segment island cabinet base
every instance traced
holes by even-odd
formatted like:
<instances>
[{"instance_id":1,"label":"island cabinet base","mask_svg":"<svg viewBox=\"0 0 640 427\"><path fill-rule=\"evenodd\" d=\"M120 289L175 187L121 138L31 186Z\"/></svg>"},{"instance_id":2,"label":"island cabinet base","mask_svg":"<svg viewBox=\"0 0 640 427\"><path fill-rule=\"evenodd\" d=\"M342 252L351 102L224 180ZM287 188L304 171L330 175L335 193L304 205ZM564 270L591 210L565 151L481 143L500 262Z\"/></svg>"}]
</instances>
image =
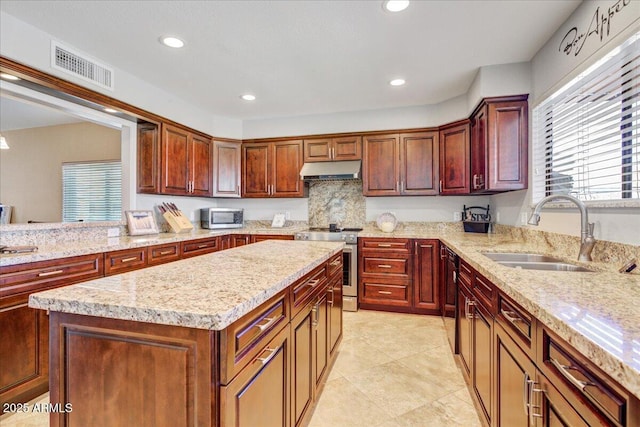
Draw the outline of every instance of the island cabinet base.
<instances>
[{"instance_id":1,"label":"island cabinet base","mask_svg":"<svg viewBox=\"0 0 640 427\"><path fill-rule=\"evenodd\" d=\"M50 373L50 427L67 426L216 426L216 385L217 337L214 331L52 312L50 316Z\"/></svg>"}]
</instances>

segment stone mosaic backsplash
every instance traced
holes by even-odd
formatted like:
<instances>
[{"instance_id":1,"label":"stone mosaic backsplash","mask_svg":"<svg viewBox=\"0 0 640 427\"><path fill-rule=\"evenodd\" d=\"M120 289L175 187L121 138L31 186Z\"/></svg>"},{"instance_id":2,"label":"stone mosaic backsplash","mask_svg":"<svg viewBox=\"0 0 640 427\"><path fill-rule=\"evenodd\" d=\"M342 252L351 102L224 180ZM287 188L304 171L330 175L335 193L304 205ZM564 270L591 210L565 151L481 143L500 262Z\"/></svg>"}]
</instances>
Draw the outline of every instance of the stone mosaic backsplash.
<instances>
[{"instance_id":1,"label":"stone mosaic backsplash","mask_svg":"<svg viewBox=\"0 0 640 427\"><path fill-rule=\"evenodd\" d=\"M334 223L342 227L364 227L366 220L366 203L362 191L362 180L347 180L345 181L316 181L310 183L309 194L308 209L309 227L329 227L329 224Z\"/></svg>"}]
</instances>

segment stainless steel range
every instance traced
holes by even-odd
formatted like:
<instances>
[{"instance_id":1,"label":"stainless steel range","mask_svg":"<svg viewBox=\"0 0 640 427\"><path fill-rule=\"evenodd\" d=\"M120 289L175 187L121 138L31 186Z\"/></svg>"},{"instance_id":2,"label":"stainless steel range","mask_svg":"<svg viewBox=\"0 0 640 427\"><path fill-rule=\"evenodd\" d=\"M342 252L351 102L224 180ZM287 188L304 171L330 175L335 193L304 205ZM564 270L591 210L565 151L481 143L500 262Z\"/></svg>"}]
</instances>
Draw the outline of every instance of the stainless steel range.
<instances>
[{"instance_id":1,"label":"stainless steel range","mask_svg":"<svg viewBox=\"0 0 640 427\"><path fill-rule=\"evenodd\" d=\"M343 310L348 311L358 311L358 301L357 264L358 260L357 251L357 232L362 230L361 228L347 229L349 228L333 230L321 228L316 229L312 228L307 231L295 233L295 240L322 241L341 241L345 242L345 247L343 251Z\"/></svg>"}]
</instances>

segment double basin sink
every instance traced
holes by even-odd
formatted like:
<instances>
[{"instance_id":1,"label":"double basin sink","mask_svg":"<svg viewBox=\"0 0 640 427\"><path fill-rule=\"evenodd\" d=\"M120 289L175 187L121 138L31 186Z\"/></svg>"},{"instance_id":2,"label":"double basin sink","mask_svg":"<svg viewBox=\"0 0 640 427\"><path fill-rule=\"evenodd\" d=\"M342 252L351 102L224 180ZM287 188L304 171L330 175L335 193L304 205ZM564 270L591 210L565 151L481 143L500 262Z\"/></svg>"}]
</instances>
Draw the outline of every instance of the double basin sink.
<instances>
[{"instance_id":1,"label":"double basin sink","mask_svg":"<svg viewBox=\"0 0 640 427\"><path fill-rule=\"evenodd\" d=\"M502 265L513 268L532 270L560 271L579 272L591 272L594 271L578 265L568 263L560 259L545 255L529 253L490 252L484 252L483 255Z\"/></svg>"}]
</instances>

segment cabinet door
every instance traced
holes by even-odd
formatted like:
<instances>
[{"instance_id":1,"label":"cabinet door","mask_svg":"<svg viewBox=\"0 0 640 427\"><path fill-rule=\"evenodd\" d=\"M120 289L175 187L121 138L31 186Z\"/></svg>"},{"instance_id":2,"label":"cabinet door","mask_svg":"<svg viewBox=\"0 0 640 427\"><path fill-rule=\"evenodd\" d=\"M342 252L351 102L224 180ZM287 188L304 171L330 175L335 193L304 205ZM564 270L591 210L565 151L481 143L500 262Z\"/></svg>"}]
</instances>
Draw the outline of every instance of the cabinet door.
<instances>
[{"instance_id":1,"label":"cabinet door","mask_svg":"<svg viewBox=\"0 0 640 427\"><path fill-rule=\"evenodd\" d=\"M522 101L488 103L488 139L487 143L488 169L487 186L489 190L500 191L526 189L528 176L527 154L528 146L528 104L526 100Z\"/></svg>"},{"instance_id":2,"label":"cabinet door","mask_svg":"<svg viewBox=\"0 0 640 427\"><path fill-rule=\"evenodd\" d=\"M332 160L338 161L349 160L360 160L362 157L362 136L344 136L346 137L332 138Z\"/></svg>"},{"instance_id":3,"label":"cabinet door","mask_svg":"<svg viewBox=\"0 0 640 427\"><path fill-rule=\"evenodd\" d=\"M472 118L471 125L471 192L480 192L486 190L486 172L485 167L487 155L486 149L487 133L487 108L486 105L476 112Z\"/></svg>"},{"instance_id":4,"label":"cabinet door","mask_svg":"<svg viewBox=\"0 0 640 427\"><path fill-rule=\"evenodd\" d=\"M137 193L146 193L155 194L159 192L160 178L159 164L160 154L158 125L150 123L138 124L137 155Z\"/></svg>"},{"instance_id":5,"label":"cabinet door","mask_svg":"<svg viewBox=\"0 0 640 427\"><path fill-rule=\"evenodd\" d=\"M458 293L458 303L457 308L458 326L457 339L461 365L463 369L463 374L468 378L470 377L472 349L472 327L471 322L473 298L472 299L471 292L466 287L459 284Z\"/></svg>"},{"instance_id":6,"label":"cabinet door","mask_svg":"<svg viewBox=\"0 0 640 427\"><path fill-rule=\"evenodd\" d=\"M414 292L413 299L413 304L416 311L432 314L440 314L439 281L438 266L439 268L439 244L438 240L415 240L414 245L414 261L413 288Z\"/></svg>"},{"instance_id":7,"label":"cabinet door","mask_svg":"<svg viewBox=\"0 0 640 427\"><path fill-rule=\"evenodd\" d=\"M321 139L314 139L304 140L304 162L309 162L332 161L332 144L330 138L323 138Z\"/></svg>"},{"instance_id":8,"label":"cabinet door","mask_svg":"<svg viewBox=\"0 0 640 427\"><path fill-rule=\"evenodd\" d=\"M290 411L289 407L290 391L290 372L289 327L287 326L269 343L253 362L244 369L226 386L221 386L221 424L225 426L246 427L260 426L271 427L288 427L290 423Z\"/></svg>"},{"instance_id":9,"label":"cabinet door","mask_svg":"<svg viewBox=\"0 0 640 427\"><path fill-rule=\"evenodd\" d=\"M472 361L472 380L473 388L478 399L484 417L489 425L491 421L492 411L492 381L493 359L492 339L493 327L493 320L489 312L477 301L472 310L472 332L473 338Z\"/></svg>"},{"instance_id":10,"label":"cabinet door","mask_svg":"<svg viewBox=\"0 0 640 427\"><path fill-rule=\"evenodd\" d=\"M29 308L27 304L27 295L16 298L7 299L0 304L0 329L1 333L0 346L0 404L11 403L24 403L48 391L48 375L49 371L48 354L48 318L45 311Z\"/></svg>"},{"instance_id":11,"label":"cabinet door","mask_svg":"<svg viewBox=\"0 0 640 427\"><path fill-rule=\"evenodd\" d=\"M583 427L601 425L607 425L606 421L597 419L591 411L579 412L570 405L564 397L544 375L538 374L538 380L535 386L539 391L532 393L533 404L540 408L532 408L538 416L532 417L535 421L535 426L548 427ZM582 417L587 417L587 421Z\"/></svg>"},{"instance_id":12,"label":"cabinet door","mask_svg":"<svg viewBox=\"0 0 640 427\"><path fill-rule=\"evenodd\" d=\"M189 152L190 136L189 132L184 129L165 124L162 125L163 131L161 146L161 169L162 173L161 186L161 193L184 195L188 194L190 177L189 168Z\"/></svg>"},{"instance_id":13,"label":"cabinet door","mask_svg":"<svg viewBox=\"0 0 640 427\"><path fill-rule=\"evenodd\" d=\"M467 120L464 123L446 128L441 130L439 139L440 171L440 194L446 195L459 194L468 194L470 189L469 174L469 149L470 139L469 124Z\"/></svg>"},{"instance_id":14,"label":"cabinet door","mask_svg":"<svg viewBox=\"0 0 640 427\"><path fill-rule=\"evenodd\" d=\"M213 197L241 197L240 185L242 152L240 143L220 141L214 141L213 146L214 159L213 176Z\"/></svg>"},{"instance_id":15,"label":"cabinet door","mask_svg":"<svg viewBox=\"0 0 640 427\"><path fill-rule=\"evenodd\" d=\"M232 248L245 245L250 244L250 240L251 236L249 235L232 235L231 238L231 246Z\"/></svg>"},{"instance_id":16,"label":"cabinet door","mask_svg":"<svg viewBox=\"0 0 640 427\"><path fill-rule=\"evenodd\" d=\"M327 292L323 292L318 298L313 311L315 318L313 322L314 326L314 367L315 389L318 390L322 385L327 373L329 350L328 334L329 328L329 315L328 296Z\"/></svg>"},{"instance_id":17,"label":"cabinet door","mask_svg":"<svg viewBox=\"0 0 640 427\"><path fill-rule=\"evenodd\" d=\"M383 135L365 136L363 140L363 194L366 196L393 196L399 194L400 163L399 160L399 135L395 134Z\"/></svg>"},{"instance_id":18,"label":"cabinet door","mask_svg":"<svg viewBox=\"0 0 640 427\"><path fill-rule=\"evenodd\" d=\"M202 196L212 196L213 167L212 148L212 143L210 139L197 135L191 135L189 148L190 152L189 162L191 187L189 193L193 195Z\"/></svg>"},{"instance_id":19,"label":"cabinet door","mask_svg":"<svg viewBox=\"0 0 640 427\"><path fill-rule=\"evenodd\" d=\"M309 414L309 410L312 406L315 381L314 380L313 352L314 328L313 324L314 318L314 314L312 311L312 305L310 302L291 322L292 377L291 418L293 426L305 425Z\"/></svg>"},{"instance_id":20,"label":"cabinet door","mask_svg":"<svg viewBox=\"0 0 640 427\"><path fill-rule=\"evenodd\" d=\"M343 309L343 294L342 290L343 286L343 282L342 273L339 273L331 280L328 291L329 317L329 348L330 358L334 357L338 348L338 344L342 335Z\"/></svg>"},{"instance_id":21,"label":"cabinet door","mask_svg":"<svg viewBox=\"0 0 640 427\"><path fill-rule=\"evenodd\" d=\"M231 244L231 235L223 235L225 236L220 236L220 250L224 250L229 249L232 247Z\"/></svg>"},{"instance_id":22,"label":"cabinet door","mask_svg":"<svg viewBox=\"0 0 640 427\"><path fill-rule=\"evenodd\" d=\"M242 170L243 170L242 183L243 190L242 197L268 197L270 193L270 177L269 173L270 167L269 160L270 144L266 143L261 143L257 144L242 144L243 159Z\"/></svg>"},{"instance_id":23,"label":"cabinet door","mask_svg":"<svg viewBox=\"0 0 640 427\"><path fill-rule=\"evenodd\" d=\"M400 134L400 160L401 166L400 177L400 192L404 195L434 195L438 194L439 174L438 164L439 164L438 132L424 132L423 133L405 134Z\"/></svg>"},{"instance_id":24,"label":"cabinet door","mask_svg":"<svg viewBox=\"0 0 640 427\"><path fill-rule=\"evenodd\" d=\"M303 163L303 146L301 140L273 142L273 159L271 163L272 170L271 173L272 178L271 183L272 187L271 192L271 197L302 197L304 194L304 183L300 177L300 173Z\"/></svg>"},{"instance_id":25,"label":"cabinet door","mask_svg":"<svg viewBox=\"0 0 640 427\"><path fill-rule=\"evenodd\" d=\"M496 364L496 391L495 396L496 402L495 425L506 427L529 426L529 408L528 404L530 381L535 380L536 372L535 366L526 354L519 348L508 334L500 327L496 327L495 334Z\"/></svg>"}]
</instances>

